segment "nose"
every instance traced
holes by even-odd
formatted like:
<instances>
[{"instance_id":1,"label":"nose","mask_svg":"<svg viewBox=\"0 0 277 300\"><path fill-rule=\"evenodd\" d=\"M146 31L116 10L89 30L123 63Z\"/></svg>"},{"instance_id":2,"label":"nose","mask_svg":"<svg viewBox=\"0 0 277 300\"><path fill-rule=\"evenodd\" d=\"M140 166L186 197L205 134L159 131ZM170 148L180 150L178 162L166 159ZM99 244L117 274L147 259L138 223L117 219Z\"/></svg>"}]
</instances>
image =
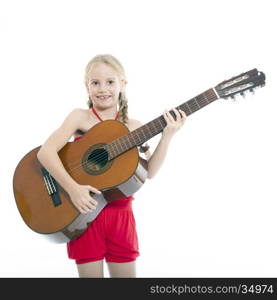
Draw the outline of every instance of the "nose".
<instances>
[{"instance_id":1,"label":"nose","mask_svg":"<svg viewBox=\"0 0 277 300\"><path fill-rule=\"evenodd\" d=\"M99 91L102 91L100 92L108 90L107 86L108 88L108 85L104 83L100 83L102 84L99 84Z\"/></svg>"}]
</instances>

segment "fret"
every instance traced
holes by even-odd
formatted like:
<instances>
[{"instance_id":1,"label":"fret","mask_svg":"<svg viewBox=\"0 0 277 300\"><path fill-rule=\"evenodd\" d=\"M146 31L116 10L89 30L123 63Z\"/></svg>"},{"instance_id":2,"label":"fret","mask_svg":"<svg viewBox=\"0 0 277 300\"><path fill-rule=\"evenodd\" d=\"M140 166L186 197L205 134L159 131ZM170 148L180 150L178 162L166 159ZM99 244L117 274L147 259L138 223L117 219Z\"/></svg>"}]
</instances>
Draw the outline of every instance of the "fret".
<instances>
[{"instance_id":1,"label":"fret","mask_svg":"<svg viewBox=\"0 0 277 300\"><path fill-rule=\"evenodd\" d=\"M139 128L139 129L142 134L145 138L146 140L147 138L143 129L144 127L145 126ZM144 139L143 138L143 140L144 140Z\"/></svg>"},{"instance_id":2,"label":"fret","mask_svg":"<svg viewBox=\"0 0 277 300\"><path fill-rule=\"evenodd\" d=\"M147 136L149 137L151 136L152 138L155 134L155 129L154 122L152 121L144 125L145 128L147 128Z\"/></svg>"},{"instance_id":3,"label":"fret","mask_svg":"<svg viewBox=\"0 0 277 300\"><path fill-rule=\"evenodd\" d=\"M203 93L203 97L206 102L206 104L209 104L210 103L206 95L206 93Z\"/></svg>"},{"instance_id":4,"label":"fret","mask_svg":"<svg viewBox=\"0 0 277 300\"><path fill-rule=\"evenodd\" d=\"M119 140L115 141L114 146L115 144L115 154L117 155L121 153L122 153L122 149L119 141L117 141Z\"/></svg>"},{"instance_id":5,"label":"fret","mask_svg":"<svg viewBox=\"0 0 277 300\"><path fill-rule=\"evenodd\" d=\"M138 129L137 129L134 131L133 132L137 137L137 139L138 143L136 144L141 144L141 139L139 134L138 133Z\"/></svg>"},{"instance_id":6,"label":"fret","mask_svg":"<svg viewBox=\"0 0 277 300\"><path fill-rule=\"evenodd\" d=\"M117 141L114 141L110 144L108 145L112 145L111 146L113 150L115 156L117 153L121 153L120 152L117 147Z\"/></svg>"},{"instance_id":7,"label":"fret","mask_svg":"<svg viewBox=\"0 0 277 300\"><path fill-rule=\"evenodd\" d=\"M129 135L126 135L126 141L127 139L126 144L128 148L131 148L132 146L132 144L130 140Z\"/></svg>"},{"instance_id":8,"label":"fret","mask_svg":"<svg viewBox=\"0 0 277 300\"><path fill-rule=\"evenodd\" d=\"M198 106L195 104L194 99L192 99L187 102L187 103L189 106L191 111L194 112L198 110Z\"/></svg>"},{"instance_id":9,"label":"fret","mask_svg":"<svg viewBox=\"0 0 277 300\"><path fill-rule=\"evenodd\" d=\"M120 138L116 141L118 141L117 144L119 148L119 153L125 152L124 151L124 150L120 139L122 138ZM120 150L120 148L121 148L121 149Z\"/></svg>"},{"instance_id":10,"label":"fret","mask_svg":"<svg viewBox=\"0 0 277 300\"><path fill-rule=\"evenodd\" d=\"M184 110L186 113L186 115L190 115L192 112L190 109L189 105L186 103L185 103L182 105L180 106L184 106Z\"/></svg>"},{"instance_id":11,"label":"fret","mask_svg":"<svg viewBox=\"0 0 277 300\"><path fill-rule=\"evenodd\" d=\"M109 159L113 159L111 158L115 157L114 148L112 144L113 144L113 142L111 143L106 145L105 144L104 149L108 152L109 156L108 155Z\"/></svg>"},{"instance_id":12,"label":"fret","mask_svg":"<svg viewBox=\"0 0 277 300\"><path fill-rule=\"evenodd\" d=\"M123 150L124 153L127 149L127 146L125 140L125 136L123 136L119 139L121 139L121 146Z\"/></svg>"},{"instance_id":13,"label":"fret","mask_svg":"<svg viewBox=\"0 0 277 300\"><path fill-rule=\"evenodd\" d=\"M208 95L211 101L208 102L210 103L220 98L215 91L214 87L213 89L212 87L211 89L206 92L210 95Z\"/></svg>"},{"instance_id":14,"label":"fret","mask_svg":"<svg viewBox=\"0 0 277 300\"><path fill-rule=\"evenodd\" d=\"M111 147L106 147L109 149L107 149L109 153L111 156L115 156L115 155L114 151L115 153L114 148L112 145ZM109 146L109 144L107 145Z\"/></svg>"},{"instance_id":15,"label":"fret","mask_svg":"<svg viewBox=\"0 0 277 300\"><path fill-rule=\"evenodd\" d=\"M120 148L119 150L118 142L116 141L114 142L115 152L120 153Z\"/></svg>"},{"instance_id":16,"label":"fret","mask_svg":"<svg viewBox=\"0 0 277 300\"><path fill-rule=\"evenodd\" d=\"M151 125L146 124L145 127L146 128L148 129L149 135L150 136L152 136Z\"/></svg>"},{"instance_id":17,"label":"fret","mask_svg":"<svg viewBox=\"0 0 277 300\"><path fill-rule=\"evenodd\" d=\"M134 145L136 145L136 141L134 136L133 133L134 132L130 132L129 136L131 144Z\"/></svg>"},{"instance_id":18,"label":"fret","mask_svg":"<svg viewBox=\"0 0 277 300\"><path fill-rule=\"evenodd\" d=\"M120 139L120 143L123 150L123 152L125 152L127 147L125 146L127 146L125 140L125 136L122 136Z\"/></svg>"},{"instance_id":19,"label":"fret","mask_svg":"<svg viewBox=\"0 0 277 300\"><path fill-rule=\"evenodd\" d=\"M164 128L166 125L166 122L164 122L165 124L163 124L161 118L158 118L159 124L161 127L162 128ZM158 130L159 132L159 129Z\"/></svg>"},{"instance_id":20,"label":"fret","mask_svg":"<svg viewBox=\"0 0 277 300\"><path fill-rule=\"evenodd\" d=\"M125 150L129 149L128 144L128 140L126 135L124 135L123 138L124 151L127 151Z\"/></svg>"},{"instance_id":21,"label":"fret","mask_svg":"<svg viewBox=\"0 0 277 300\"><path fill-rule=\"evenodd\" d=\"M155 122L152 121L148 123L144 126L148 129L147 136L151 137L157 134L157 131L155 126Z\"/></svg>"},{"instance_id":22,"label":"fret","mask_svg":"<svg viewBox=\"0 0 277 300\"><path fill-rule=\"evenodd\" d=\"M140 130L142 129L138 128L136 131L138 138L139 142L142 138Z\"/></svg>"},{"instance_id":23,"label":"fret","mask_svg":"<svg viewBox=\"0 0 277 300\"><path fill-rule=\"evenodd\" d=\"M204 99L203 95L200 95L196 97L197 101L200 106L200 108L204 107L206 105L205 98Z\"/></svg>"},{"instance_id":24,"label":"fret","mask_svg":"<svg viewBox=\"0 0 277 300\"><path fill-rule=\"evenodd\" d=\"M137 131L139 139L139 143L142 144L143 142L144 141L142 136L140 132L140 127Z\"/></svg>"},{"instance_id":25,"label":"fret","mask_svg":"<svg viewBox=\"0 0 277 300\"><path fill-rule=\"evenodd\" d=\"M112 155L115 156L120 152L114 147L112 147Z\"/></svg>"},{"instance_id":26,"label":"fret","mask_svg":"<svg viewBox=\"0 0 277 300\"><path fill-rule=\"evenodd\" d=\"M199 103L199 101L196 96L195 98L193 98L194 101L197 105L200 110L201 107Z\"/></svg>"},{"instance_id":27,"label":"fret","mask_svg":"<svg viewBox=\"0 0 277 300\"><path fill-rule=\"evenodd\" d=\"M213 88L211 89L213 93L214 93L218 100L220 97L217 92L215 88Z\"/></svg>"},{"instance_id":28,"label":"fret","mask_svg":"<svg viewBox=\"0 0 277 300\"><path fill-rule=\"evenodd\" d=\"M164 128L166 124L163 126L161 119L161 117L158 118L154 120L156 121L153 123L155 130L155 132L158 132L156 133L160 132L160 128Z\"/></svg>"},{"instance_id":29,"label":"fret","mask_svg":"<svg viewBox=\"0 0 277 300\"><path fill-rule=\"evenodd\" d=\"M151 122L153 126L152 127L154 131L155 135L156 134L160 132L160 128L161 124L160 127L157 123L157 120L161 118L160 116L159 118L158 118L155 120Z\"/></svg>"},{"instance_id":30,"label":"fret","mask_svg":"<svg viewBox=\"0 0 277 300\"><path fill-rule=\"evenodd\" d=\"M136 140L135 142L134 138L132 134L129 134L129 140L131 147L131 148L136 145Z\"/></svg>"},{"instance_id":31,"label":"fret","mask_svg":"<svg viewBox=\"0 0 277 300\"><path fill-rule=\"evenodd\" d=\"M192 98L189 102L189 106L190 104L193 110L193 112L197 111L199 109L199 105L198 107L196 100L195 102L195 98Z\"/></svg>"}]
</instances>

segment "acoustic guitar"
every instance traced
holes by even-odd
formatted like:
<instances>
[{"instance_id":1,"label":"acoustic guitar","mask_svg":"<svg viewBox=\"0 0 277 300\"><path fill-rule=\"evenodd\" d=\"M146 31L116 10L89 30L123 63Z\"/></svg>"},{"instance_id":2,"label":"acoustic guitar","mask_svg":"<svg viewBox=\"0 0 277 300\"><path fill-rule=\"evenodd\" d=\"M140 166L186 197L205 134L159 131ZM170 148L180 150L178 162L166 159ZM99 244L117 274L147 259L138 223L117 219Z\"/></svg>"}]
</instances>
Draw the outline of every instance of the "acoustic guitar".
<instances>
[{"instance_id":1,"label":"acoustic guitar","mask_svg":"<svg viewBox=\"0 0 277 300\"><path fill-rule=\"evenodd\" d=\"M97 124L85 133L82 138L74 142L68 142L58 153L65 168L75 181L81 184L94 186L103 193L92 195L99 202L95 210L85 214L81 214L72 203L68 194L51 175L43 165L38 161L37 156L40 147L35 148L23 157L15 169L13 180L13 189L17 207L25 223L34 231L43 235L52 241L58 243L68 242L80 236L108 203L132 195L142 187L147 177L147 161L139 156L138 147L153 137L162 132L167 123L162 115L131 132L122 122L113 120L106 120ZM250 91L257 87L265 85L265 74L255 69L244 73L225 81L182 104L175 108L184 110L188 116L216 100L221 98L225 99ZM173 111L169 111L173 117L176 117Z\"/></svg>"}]
</instances>

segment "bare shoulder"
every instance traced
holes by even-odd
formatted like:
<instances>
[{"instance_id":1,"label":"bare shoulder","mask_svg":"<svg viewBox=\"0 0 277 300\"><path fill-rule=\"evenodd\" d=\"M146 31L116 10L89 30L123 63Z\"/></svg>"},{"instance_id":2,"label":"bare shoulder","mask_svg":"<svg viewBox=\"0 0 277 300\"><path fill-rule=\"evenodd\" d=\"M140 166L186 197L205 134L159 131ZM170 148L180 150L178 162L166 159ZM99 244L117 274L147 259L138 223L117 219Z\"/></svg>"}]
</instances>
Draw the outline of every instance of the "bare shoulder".
<instances>
[{"instance_id":1,"label":"bare shoulder","mask_svg":"<svg viewBox=\"0 0 277 300\"><path fill-rule=\"evenodd\" d=\"M143 124L143 123L135 119L128 119L128 121L127 125L130 131L132 131L144 125Z\"/></svg>"},{"instance_id":2,"label":"bare shoulder","mask_svg":"<svg viewBox=\"0 0 277 300\"><path fill-rule=\"evenodd\" d=\"M70 113L69 112L61 124L47 139L44 144L44 145L48 145L52 147L55 147L57 151L61 149L65 144L74 134L80 127L82 125L83 119L84 118L86 118L86 110L77 108L73 109Z\"/></svg>"},{"instance_id":3,"label":"bare shoulder","mask_svg":"<svg viewBox=\"0 0 277 300\"><path fill-rule=\"evenodd\" d=\"M69 120L76 121L81 120L87 117L88 113L88 110L87 109L75 108L68 114L69 115L65 118L67 119L71 119Z\"/></svg>"},{"instance_id":4,"label":"bare shoulder","mask_svg":"<svg viewBox=\"0 0 277 300\"><path fill-rule=\"evenodd\" d=\"M69 113L64 121L63 125L67 126L68 125L72 124L75 128L75 130L78 130L79 129L86 132L91 125L90 123L91 121L89 109L75 108Z\"/></svg>"}]
</instances>

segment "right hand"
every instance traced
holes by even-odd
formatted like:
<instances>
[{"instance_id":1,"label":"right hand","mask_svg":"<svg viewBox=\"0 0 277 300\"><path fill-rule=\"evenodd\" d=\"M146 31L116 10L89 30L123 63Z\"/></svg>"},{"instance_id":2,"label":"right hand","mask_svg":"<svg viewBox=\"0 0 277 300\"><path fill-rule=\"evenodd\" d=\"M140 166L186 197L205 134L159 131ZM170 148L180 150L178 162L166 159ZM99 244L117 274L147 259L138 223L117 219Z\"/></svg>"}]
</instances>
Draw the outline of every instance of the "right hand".
<instances>
[{"instance_id":1,"label":"right hand","mask_svg":"<svg viewBox=\"0 0 277 300\"><path fill-rule=\"evenodd\" d=\"M69 195L73 204L80 212L84 214L96 209L97 202L91 195L91 193L101 194L101 191L100 191L93 187L89 185L83 185L77 184L74 188L69 191Z\"/></svg>"}]
</instances>

